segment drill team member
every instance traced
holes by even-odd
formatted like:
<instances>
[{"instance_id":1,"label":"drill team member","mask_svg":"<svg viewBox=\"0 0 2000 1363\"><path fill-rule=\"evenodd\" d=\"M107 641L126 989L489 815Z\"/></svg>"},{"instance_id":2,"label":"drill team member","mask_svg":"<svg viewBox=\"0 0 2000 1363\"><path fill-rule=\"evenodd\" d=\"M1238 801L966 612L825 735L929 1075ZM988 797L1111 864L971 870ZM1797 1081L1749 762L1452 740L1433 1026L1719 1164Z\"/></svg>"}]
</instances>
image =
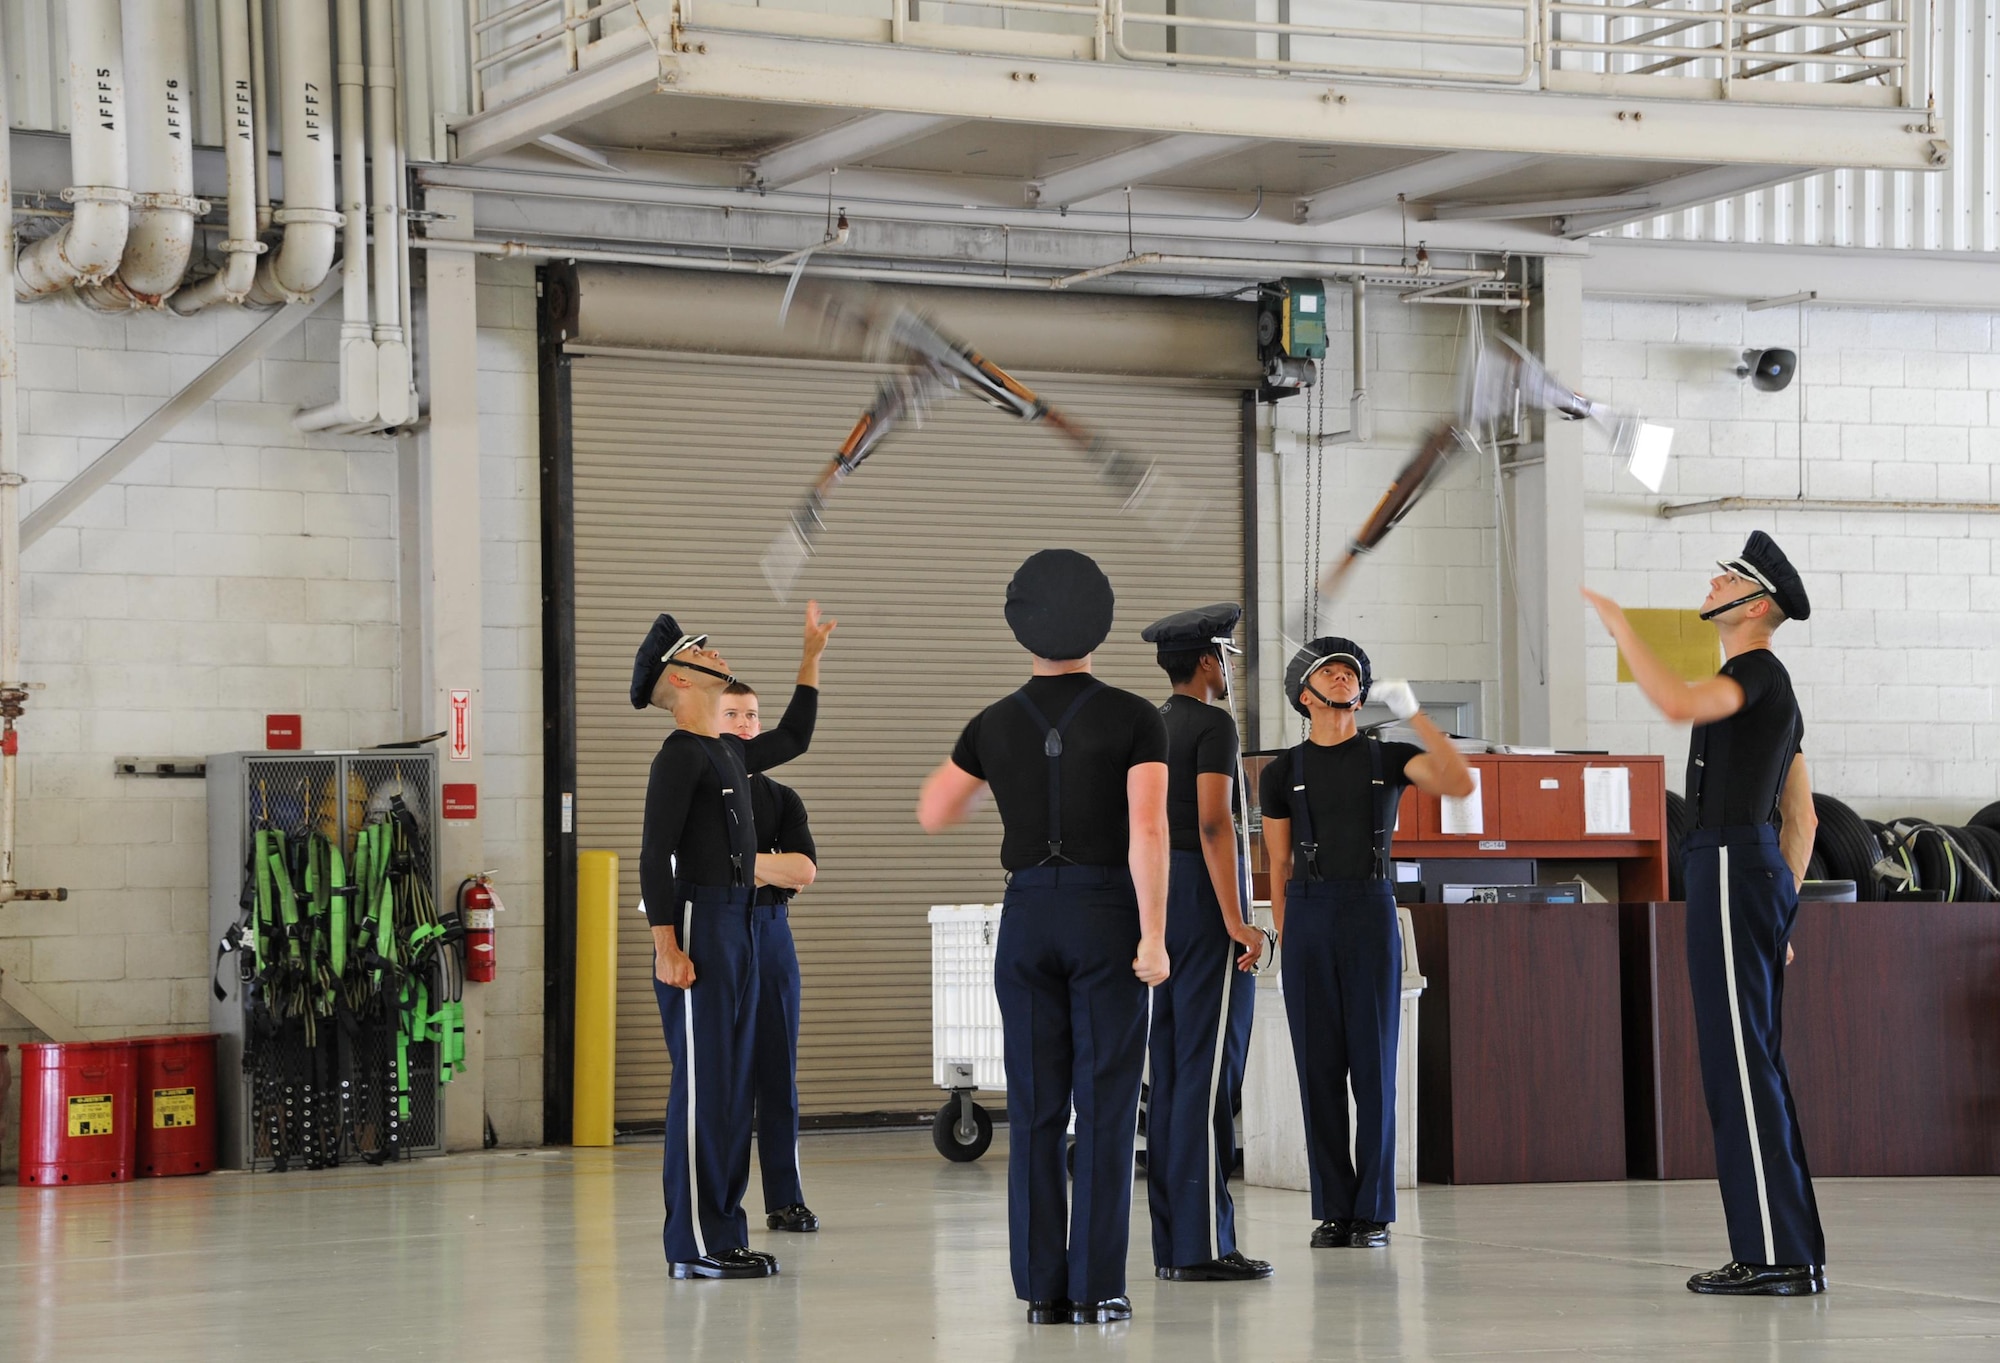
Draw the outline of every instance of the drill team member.
<instances>
[{"instance_id":1,"label":"drill team member","mask_svg":"<svg viewBox=\"0 0 2000 1363\"><path fill-rule=\"evenodd\" d=\"M804 805L796 791L760 773L751 774L750 787L756 837L755 892L752 916L759 984L752 1067L754 1121L768 1229L808 1233L819 1229L819 1218L805 1205L798 1154L797 1057L801 988L796 948L789 922L789 900L816 878L816 852ZM722 729L748 742L762 733L758 697L749 685L737 680L724 688L721 715Z\"/></svg>"},{"instance_id":2,"label":"drill team member","mask_svg":"<svg viewBox=\"0 0 2000 1363\"><path fill-rule=\"evenodd\" d=\"M1462 798L1477 788L1466 760L1420 709L1406 681L1374 683L1367 654L1349 639L1322 636L1298 651L1285 672L1286 698L1310 723L1309 738L1269 764L1262 778L1261 804L1274 916L1283 948L1282 981L1305 1117L1315 1248L1386 1246L1395 1212L1395 1082L1400 1023L1402 945L1391 879L1391 843L1403 786L1411 783L1427 793ZM1424 747L1358 734L1355 715L1371 693L1414 727ZM1356 1111L1351 1159L1347 1098L1350 1082Z\"/></svg>"},{"instance_id":3,"label":"drill team member","mask_svg":"<svg viewBox=\"0 0 2000 1363\"><path fill-rule=\"evenodd\" d=\"M1226 651L1242 610L1231 602L1167 616L1143 630L1174 690L1160 709L1168 735L1168 813L1171 854L1166 943L1174 973L1153 992L1149 1050L1150 1095L1147 1112L1148 1187L1157 1277L1172 1281L1239 1281L1270 1277L1271 1264L1243 1256L1236 1248L1233 1203L1226 1183L1235 1161L1233 1099L1246 1059L1255 992L1251 978L1265 944L1264 934L1248 922L1247 868L1240 855L1238 828L1239 739L1232 714L1214 703L1230 695Z\"/></svg>"},{"instance_id":4,"label":"drill team member","mask_svg":"<svg viewBox=\"0 0 2000 1363\"><path fill-rule=\"evenodd\" d=\"M707 646L707 635L687 635L671 615L660 614L636 655L629 699L638 710L652 705L671 710L677 723L653 761L646 798L640 871L642 897L655 945L655 990L673 1070L666 1124L664 1248L673 1278L746 1278L777 1273L775 1257L749 1250L741 1201L748 1179L751 1107L751 1051L758 995L756 948L752 925L756 839L748 776L797 757L808 748L816 716L820 658L836 622L820 619L817 603L808 603L797 688L777 729L748 741L720 731L723 688L734 680L722 655Z\"/></svg>"},{"instance_id":5,"label":"drill team member","mask_svg":"<svg viewBox=\"0 0 2000 1363\"><path fill-rule=\"evenodd\" d=\"M1668 669L1638 637L1615 601L1585 590L1648 699L1671 721L1693 724L1685 792L1695 826L1685 841L1687 951L1703 1077L1733 1261L1687 1280L1694 1292L1737 1295L1810 1295L1825 1291L1824 1240L1780 1042L1784 964L1817 824L1802 746L1803 725L1788 673L1771 648L1772 633L1787 619L1806 620L1811 604L1799 576L1777 544L1759 530L1711 582L1701 615L1717 626L1725 659L1718 675L1692 684Z\"/></svg>"},{"instance_id":6,"label":"drill team member","mask_svg":"<svg viewBox=\"0 0 2000 1363\"><path fill-rule=\"evenodd\" d=\"M1144 1065L1148 989L1170 974L1164 938L1168 869L1166 731L1153 705L1091 676L1091 655L1110 632L1114 601L1111 584L1094 561L1072 550L1043 550L1024 562L1006 589L1006 622L1033 660L1030 681L968 722L950 758L925 781L918 805L919 824L933 834L962 821L990 786L1004 826L1001 860L1009 875L996 951L995 982L1002 1017L1010 1135L1009 1202L1012 1277L1032 1323L1100 1323L1131 1318L1125 1282L1137 1109ZM1076 1118L1074 1206L1065 1216L1066 1125L1073 1100Z\"/></svg>"}]
</instances>

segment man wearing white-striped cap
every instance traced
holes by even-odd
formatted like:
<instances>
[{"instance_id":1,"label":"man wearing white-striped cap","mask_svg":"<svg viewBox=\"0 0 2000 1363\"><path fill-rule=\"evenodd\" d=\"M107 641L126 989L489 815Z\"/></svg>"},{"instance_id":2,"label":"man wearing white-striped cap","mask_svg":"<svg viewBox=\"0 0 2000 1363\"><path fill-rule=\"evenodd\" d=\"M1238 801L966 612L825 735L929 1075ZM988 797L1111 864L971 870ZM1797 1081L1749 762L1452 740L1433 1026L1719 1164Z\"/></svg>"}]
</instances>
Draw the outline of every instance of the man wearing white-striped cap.
<instances>
[{"instance_id":1,"label":"man wearing white-striped cap","mask_svg":"<svg viewBox=\"0 0 2000 1363\"><path fill-rule=\"evenodd\" d=\"M1721 561L1700 614L1717 626L1726 660L1717 676L1690 683L1673 672L1642 643L1616 602L1585 590L1648 698L1672 721L1693 723L1685 792L1694 826L1685 843L1687 954L1705 1091L1732 1251L1731 1263L1688 1279L1691 1292L1733 1295L1813 1295L1826 1290L1824 1239L1780 1043L1783 973L1816 823L1802 747L1803 725L1788 673L1771 648L1772 634L1786 619L1806 620L1811 604L1797 573L1776 543L1761 531L1752 534L1738 557Z\"/></svg>"}]
</instances>

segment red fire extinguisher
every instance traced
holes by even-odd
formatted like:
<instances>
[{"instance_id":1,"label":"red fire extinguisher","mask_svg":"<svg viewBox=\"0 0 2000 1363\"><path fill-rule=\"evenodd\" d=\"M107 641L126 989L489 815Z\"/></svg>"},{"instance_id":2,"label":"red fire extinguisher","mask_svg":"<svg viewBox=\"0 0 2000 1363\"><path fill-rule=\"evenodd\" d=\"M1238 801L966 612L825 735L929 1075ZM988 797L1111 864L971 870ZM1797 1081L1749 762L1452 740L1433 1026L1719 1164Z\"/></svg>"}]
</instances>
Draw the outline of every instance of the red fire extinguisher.
<instances>
[{"instance_id":1,"label":"red fire extinguisher","mask_svg":"<svg viewBox=\"0 0 2000 1363\"><path fill-rule=\"evenodd\" d=\"M458 897L460 918L465 930L465 978L471 982L491 982L496 978L497 964L495 948L495 912L505 908L490 881L495 872L485 872L468 878L461 884Z\"/></svg>"}]
</instances>

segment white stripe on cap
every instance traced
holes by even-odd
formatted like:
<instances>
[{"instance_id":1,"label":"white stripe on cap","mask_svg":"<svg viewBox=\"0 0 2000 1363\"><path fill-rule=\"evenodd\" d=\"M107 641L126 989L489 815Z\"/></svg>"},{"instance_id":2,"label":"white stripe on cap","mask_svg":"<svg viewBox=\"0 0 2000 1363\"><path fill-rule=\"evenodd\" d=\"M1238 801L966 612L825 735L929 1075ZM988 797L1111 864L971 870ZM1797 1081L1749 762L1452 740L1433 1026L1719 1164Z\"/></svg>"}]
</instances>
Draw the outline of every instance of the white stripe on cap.
<instances>
[{"instance_id":1,"label":"white stripe on cap","mask_svg":"<svg viewBox=\"0 0 2000 1363\"><path fill-rule=\"evenodd\" d=\"M662 656L662 662L669 662L681 652L692 647L698 647L706 643L709 636L702 634L696 635L684 635Z\"/></svg>"},{"instance_id":2,"label":"white stripe on cap","mask_svg":"<svg viewBox=\"0 0 2000 1363\"><path fill-rule=\"evenodd\" d=\"M1776 588L1765 575L1743 559L1718 561L1718 566L1727 572L1731 572L1747 578L1755 582L1767 592L1775 594Z\"/></svg>"}]
</instances>

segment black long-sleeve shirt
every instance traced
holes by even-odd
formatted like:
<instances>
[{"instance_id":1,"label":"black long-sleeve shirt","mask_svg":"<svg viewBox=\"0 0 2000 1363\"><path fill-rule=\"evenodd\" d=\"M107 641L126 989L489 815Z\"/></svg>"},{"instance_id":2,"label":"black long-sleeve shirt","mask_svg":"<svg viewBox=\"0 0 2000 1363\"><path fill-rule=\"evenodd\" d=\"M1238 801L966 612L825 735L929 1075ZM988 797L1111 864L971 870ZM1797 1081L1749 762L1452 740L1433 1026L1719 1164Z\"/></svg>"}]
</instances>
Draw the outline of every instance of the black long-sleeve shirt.
<instances>
[{"instance_id":1,"label":"black long-sleeve shirt","mask_svg":"<svg viewBox=\"0 0 2000 1363\"><path fill-rule=\"evenodd\" d=\"M757 841L749 774L782 765L808 750L816 719L818 689L799 685L777 726L748 741L729 735L706 737L678 731L668 735L652 764L645 807L640 868L642 900L650 925L675 926L679 920L675 881L692 886L727 887L738 882L731 858L740 858L742 885L752 885ZM717 766L728 775L727 794Z\"/></svg>"},{"instance_id":2,"label":"black long-sleeve shirt","mask_svg":"<svg viewBox=\"0 0 2000 1363\"><path fill-rule=\"evenodd\" d=\"M755 817L757 851L784 854L803 854L817 865L817 849L809 827L807 812L802 799L795 790L760 773L751 777L752 800ZM796 892L776 884L757 887L755 902L762 904L788 903Z\"/></svg>"}]
</instances>

